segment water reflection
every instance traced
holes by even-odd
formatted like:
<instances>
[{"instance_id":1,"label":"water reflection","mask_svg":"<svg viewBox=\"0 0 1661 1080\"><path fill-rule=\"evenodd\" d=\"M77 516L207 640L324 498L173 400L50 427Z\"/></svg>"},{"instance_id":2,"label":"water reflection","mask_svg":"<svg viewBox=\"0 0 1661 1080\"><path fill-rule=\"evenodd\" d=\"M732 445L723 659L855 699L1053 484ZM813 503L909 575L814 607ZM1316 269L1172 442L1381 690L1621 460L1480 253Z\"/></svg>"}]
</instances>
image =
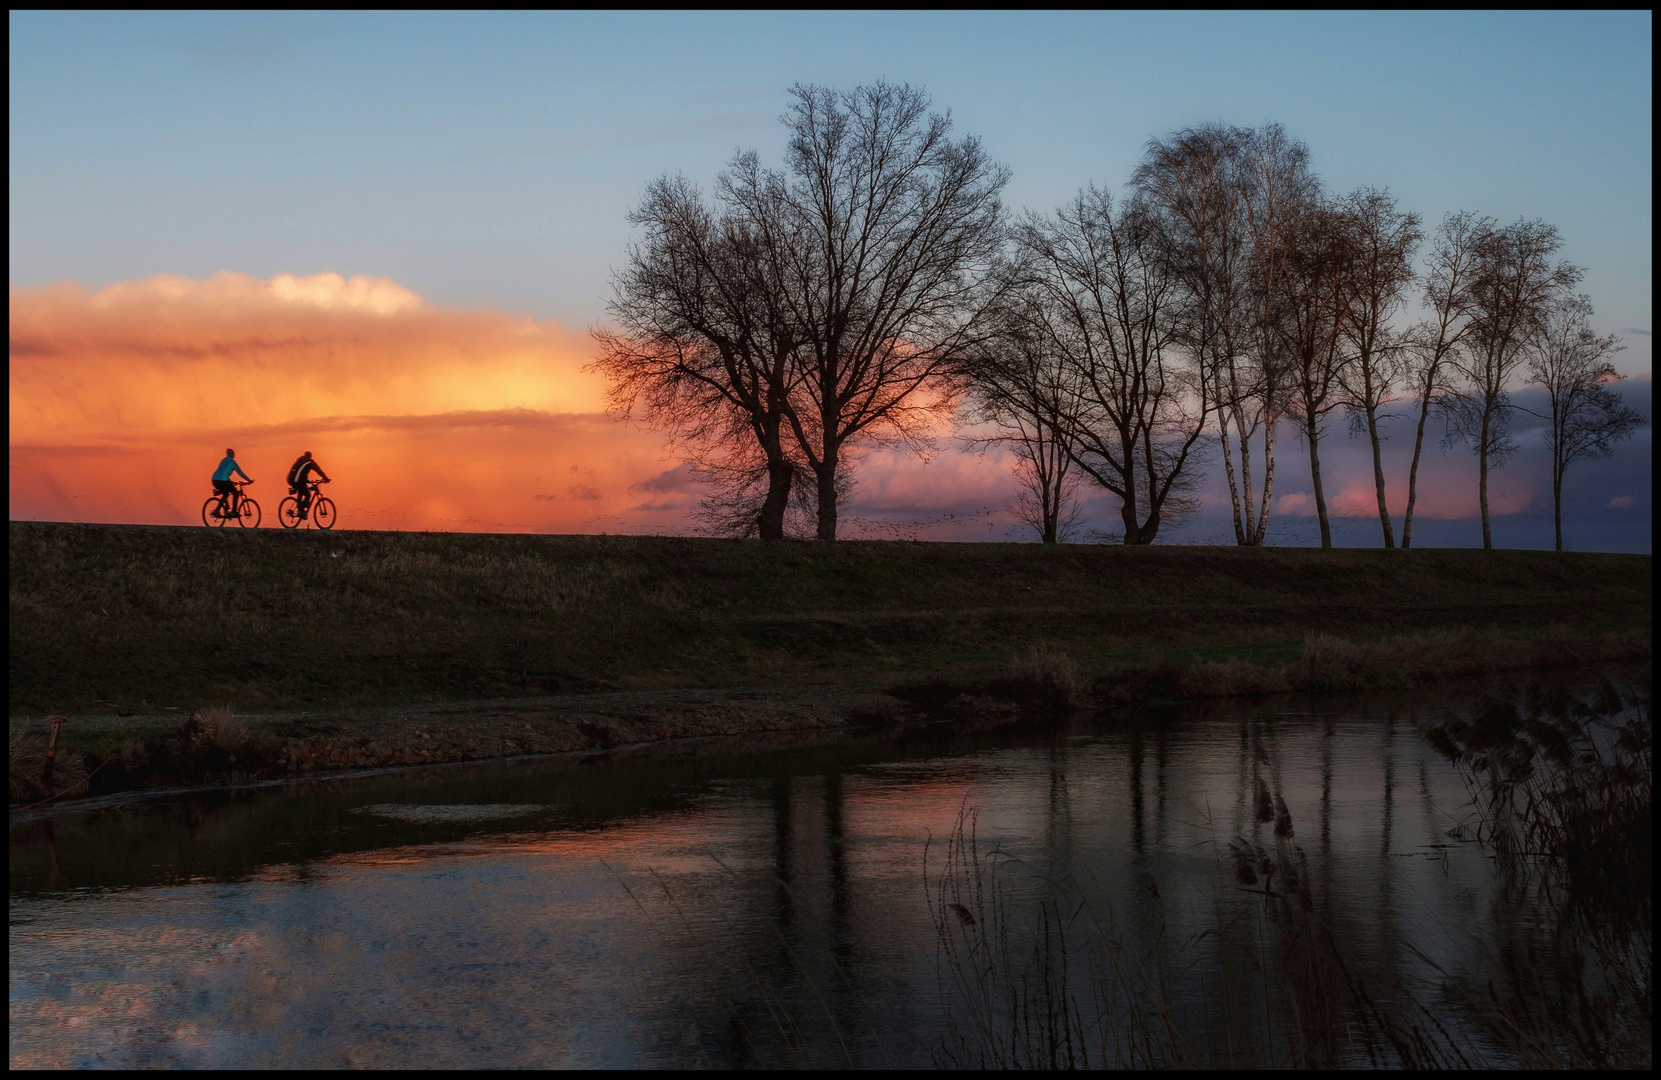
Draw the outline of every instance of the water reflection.
<instances>
[{"instance_id":1,"label":"water reflection","mask_svg":"<svg viewBox=\"0 0 1661 1080\"><path fill-rule=\"evenodd\" d=\"M1416 737L1417 719L1476 698L1483 684L1388 700L1200 707L968 733L933 727L901 738L780 736L711 755L680 747L375 776L265 790L200 794L16 825L10 832L12 1066L616 1066L931 1065L943 1029L933 927L923 895L922 847L946 835L964 804L979 808L979 838L1026 861L1015 902L1031 903L1051 880L1070 877L1144 945L1194 938L1215 918L1211 836L1272 842L1258 792L1283 792L1326 918L1362 966L1430 986L1443 970L1482 975L1477 933L1494 883L1491 865L1473 845L1448 840L1466 798L1457 775ZM1249 1009L1250 985L1189 986L1186 1006L1211 1017ZM1220 932L1203 945L1213 959L1247 944Z\"/></svg>"}]
</instances>

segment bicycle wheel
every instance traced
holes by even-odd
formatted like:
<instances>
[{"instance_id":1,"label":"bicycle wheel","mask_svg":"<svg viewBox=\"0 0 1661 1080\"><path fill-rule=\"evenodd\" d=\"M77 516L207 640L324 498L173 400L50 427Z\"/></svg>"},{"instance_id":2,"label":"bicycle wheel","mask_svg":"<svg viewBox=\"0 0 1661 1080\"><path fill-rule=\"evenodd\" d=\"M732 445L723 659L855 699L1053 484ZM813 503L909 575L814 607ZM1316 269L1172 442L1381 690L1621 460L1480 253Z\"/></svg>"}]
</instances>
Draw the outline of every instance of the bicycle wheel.
<instances>
[{"instance_id":1,"label":"bicycle wheel","mask_svg":"<svg viewBox=\"0 0 1661 1080\"><path fill-rule=\"evenodd\" d=\"M312 516L314 523L319 529L328 530L336 523L336 506L328 497L319 497L312 508Z\"/></svg>"},{"instance_id":2,"label":"bicycle wheel","mask_svg":"<svg viewBox=\"0 0 1661 1080\"><path fill-rule=\"evenodd\" d=\"M295 497L289 496L283 499L279 506L279 521L284 529L293 529L299 526L302 520L299 513L298 503Z\"/></svg>"},{"instance_id":3,"label":"bicycle wheel","mask_svg":"<svg viewBox=\"0 0 1661 1080\"><path fill-rule=\"evenodd\" d=\"M258 503L251 498L244 497L241 505L239 517L239 526L249 528L258 528L262 519L261 510Z\"/></svg>"},{"instance_id":4,"label":"bicycle wheel","mask_svg":"<svg viewBox=\"0 0 1661 1080\"><path fill-rule=\"evenodd\" d=\"M226 523L226 518L220 514L221 500L217 495L209 498L202 507L202 520L204 525L211 528L222 528Z\"/></svg>"}]
</instances>

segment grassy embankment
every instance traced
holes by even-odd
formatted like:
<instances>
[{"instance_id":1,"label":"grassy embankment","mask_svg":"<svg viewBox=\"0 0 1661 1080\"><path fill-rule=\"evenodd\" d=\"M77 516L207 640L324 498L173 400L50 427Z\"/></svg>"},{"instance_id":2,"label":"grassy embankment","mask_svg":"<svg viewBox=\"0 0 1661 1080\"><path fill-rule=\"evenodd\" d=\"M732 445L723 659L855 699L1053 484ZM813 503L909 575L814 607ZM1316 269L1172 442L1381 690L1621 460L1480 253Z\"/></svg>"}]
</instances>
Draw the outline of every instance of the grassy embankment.
<instances>
[{"instance_id":1,"label":"grassy embankment","mask_svg":"<svg viewBox=\"0 0 1661 1080\"><path fill-rule=\"evenodd\" d=\"M1062 683L1076 666L1080 701L1350 686L1504 667L1649 655L1651 558L1639 556L1465 550L1373 551L874 542L760 544L710 539L176 529L12 523L10 527L10 716L177 714L213 704L244 712L707 688L892 690L916 710L989 686L1019 654L1064 655Z\"/></svg>"}]
</instances>

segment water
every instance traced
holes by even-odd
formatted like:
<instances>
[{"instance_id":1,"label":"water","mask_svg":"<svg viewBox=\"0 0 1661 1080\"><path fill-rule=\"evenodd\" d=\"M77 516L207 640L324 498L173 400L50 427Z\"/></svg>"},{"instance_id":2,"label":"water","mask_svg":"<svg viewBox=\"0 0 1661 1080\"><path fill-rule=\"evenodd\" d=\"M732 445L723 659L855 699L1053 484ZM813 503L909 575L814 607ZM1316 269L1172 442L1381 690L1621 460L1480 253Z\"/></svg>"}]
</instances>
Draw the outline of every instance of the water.
<instances>
[{"instance_id":1,"label":"water","mask_svg":"<svg viewBox=\"0 0 1661 1080\"><path fill-rule=\"evenodd\" d=\"M998 846L1024 861L1007 871L1018 904L1066 875L1129 938L1183 940L1214 915L1227 839L1268 836L1252 812L1260 779L1284 795L1320 904L1354 964L1429 988L1451 975L1482 979L1494 864L1459 829L1471 817L1458 776L1418 738L1417 723L1470 705L1481 686L1463 685L1392 699L1215 705L971 732L935 727L899 737L793 736L406 772L238 792L199 793L14 825L10 835L10 1064L14 1067L600 1067L932 1064L945 1031L934 925L924 896L924 844L934 862L962 807L975 808L980 847Z\"/></svg>"}]
</instances>

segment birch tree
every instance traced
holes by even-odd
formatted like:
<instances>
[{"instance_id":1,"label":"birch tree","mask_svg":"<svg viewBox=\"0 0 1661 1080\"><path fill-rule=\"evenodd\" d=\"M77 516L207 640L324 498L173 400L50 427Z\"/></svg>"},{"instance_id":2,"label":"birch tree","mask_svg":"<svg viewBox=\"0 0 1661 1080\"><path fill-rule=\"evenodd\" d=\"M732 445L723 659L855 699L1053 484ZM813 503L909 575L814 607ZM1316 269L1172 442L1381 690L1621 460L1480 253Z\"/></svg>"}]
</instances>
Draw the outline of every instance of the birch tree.
<instances>
[{"instance_id":1,"label":"birch tree","mask_svg":"<svg viewBox=\"0 0 1661 1080\"><path fill-rule=\"evenodd\" d=\"M1545 437L1551 457L1555 550L1563 551L1562 512L1563 478L1569 464L1578 459L1611 455L1615 443L1632 435L1645 421L1641 414L1625 406L1611 384L1622 378L1609 360L1624 347L1616 335L1598 337L1590 327L1591 299L1583 295L1564 300L1548 317L1543 331L1531 345L1527 380L1547 392L1548 407Z\"/></svg>"},{"instance_id":2,"label":"birch tree","mask_svg":"<svg viewBox=\"0 0 1661 1080\"><path fill-rule=\"evenodd\" d=\"M1478 243L1472 287L1475 315L1466 347L1454 355L1465 385L1453 403L1451 435L1474 446L1479 462L1479 503L1484 549L1493 548L1488 487L1490 468L1501 467L1516 448L1509 435L1510 388L1547 324L1552 307L1579 281L1585 271L1565 262L1550 262L1562 243L1558 230L1542 221L1522 221L1484 234Z\"/></svg>"},{"instance_id":3,"label":"birch tree","mask_svg":"<svg viewBox=\"0 0 1661 1080\"><path fill-rule=\"evenodd\" d=\"M1289 358L1282 348L1283 336L1278 323L1283 314L1286 268L1294 237L1319 196L1319 183L1308 168L1308 147L1287 134L1279 124L1268 124L1252 133L1243 145L1240 160L1245 195L1243 202L1250 254L1248 262L1250 311L1249 333L1259 372L1258 421L1262 429L1264 470L1254 544L1264 544L1274 482L1276 424L1287 409Z\"/></svg>"},{"instance_id":4,"label":"birch tree","mask_svg":"<svg viewBox=\"0 0 1661 1080\"><path fill-rule=\"evenodd\" d=\"M1414 279L1412 257L1423 237L1418 214L1400 211L1392 194L1364 187L1346 197L1344 209L1350 237L1352 286L1349 316L1341 326L1351 359L1338 373L1345 404L1356 427L1366 432L1371 448L1378 511L1386 550L1395 548L1393 524L1388 506L1381 448L1380 420L1402 376L1409 334L1395 322Z\"/></svg>"},{"instance_id":5,"label":"birch tree","mask_svg":"<svg viewBox=\"0 0 1661 1080\"><path fill-rule=\"evenodd\" d=\"M1435 232L1423 280L1422 302L1430 309L1430 317L1410 329L1404 378L1415 394L1418 403L1414 445L1408 476L1408 493L1402 532L1402 549L1410 548L1417 495L1417 480L1428 419L1453 390L1454 359L1470 332L1477 314L1475 282L1478 252L1482 239L1497 227L1493 218L1460 211L1445 218Z\"/></svg>"},{"instance_id":6,"label":"birch tree","mask_svg":"<svg viewBox=\"0 0 1661 1080\"><path fill-rule=\"evenodd\" d=\"M1286 260L1281 270L1281 299L1275 323L1291 386L1289 413L1296 418L1309 450L1312 483L1323 550L1332 548L1331 532L1319 452L1327 414L1344 404L1339 390L1351 357L1344 348L1345 327L1351 318L1354 295L1352 231L1346 214L1338 207L1321 206L1306 210L1288 242Z\"/></svg>"}]
</instances>

